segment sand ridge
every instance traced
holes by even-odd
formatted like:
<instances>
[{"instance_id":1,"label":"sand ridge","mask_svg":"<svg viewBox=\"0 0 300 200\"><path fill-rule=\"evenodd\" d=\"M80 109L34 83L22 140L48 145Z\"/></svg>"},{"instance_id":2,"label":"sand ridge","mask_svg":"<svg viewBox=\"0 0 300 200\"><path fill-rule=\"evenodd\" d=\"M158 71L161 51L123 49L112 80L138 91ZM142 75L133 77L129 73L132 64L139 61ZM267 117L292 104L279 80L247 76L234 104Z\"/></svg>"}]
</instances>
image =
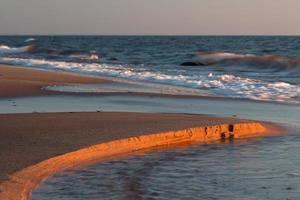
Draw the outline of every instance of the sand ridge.
<instances>
[{"instance_id":1,"label":"sand ridge","mask_svg":"<svg viewBox=\"0 0 300 200\"><path fill-rule=\"evenodd\" d=\"M21 147L16 149L16 153L24 152L20 154L21 162L14 162L19 164L23 162L23 166L18 166L14 172L10 172L9 179L4 180L0 185L1 192L0 198L10 200L27 200L32 190L42 181L53 174L59 171L88 162L135 151L147 148L164 145L188 142L196 142L203 143L231 138L234 134L234 138L242 138L269 135L271 125L250 121L228 118L219 118L207 116L171 114L120 113L47 113L43 114L23 114L0 116L0 118L9 120L13 119L17 120L4 125L5 132L18 137L23 136L15 145ZM98 124L89 130L81 124L74 127L72 125L80 122L86 117L92 119L97 118L88 125ZM58 120L66 118L74 123L60 127L54 125L58 121L51 121L51 118ZM76 133L82 137L77 138L68 131L72 131L81 126L81 130ZM64 141L54 136L62 137L56 131L62 130L67 132L64 136ZM25 119L21 127L12 126L13 122L20 121ZM30 119L35 123L40 124L40 126L27 126ZM39 142L46 139L48 141L41 144L48 146L45 148L39 147ZM39 151L37 153L34 145L29 145L30 141L35 141ZM180 123L174 123L176 119L180 119ZM30 163L23 160L23 158L29 159ZM106 124L109 120L112 124ZM66 144L59 144L60 141ZM92 133L92 129L97 129ZM24 132L26 129L31 131ZM83 120L84 123L89 121Z\"/></svg>"}]
</instances>

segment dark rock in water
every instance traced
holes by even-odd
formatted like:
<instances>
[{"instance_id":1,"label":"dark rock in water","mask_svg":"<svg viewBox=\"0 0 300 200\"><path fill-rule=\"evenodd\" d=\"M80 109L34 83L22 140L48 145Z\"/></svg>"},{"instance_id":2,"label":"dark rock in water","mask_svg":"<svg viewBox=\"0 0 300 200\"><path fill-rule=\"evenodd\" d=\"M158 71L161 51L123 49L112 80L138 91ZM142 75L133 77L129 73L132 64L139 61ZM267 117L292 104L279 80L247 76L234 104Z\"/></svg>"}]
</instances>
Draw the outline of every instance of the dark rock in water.
<instances>
[{"instance_id":1,"label":"dark rock in water","mask_svg":"<svg viewBox=\"0 0 300 200\"><path fill-rule=\"evenodd\" d=\"M286 190L292 190L292 187L287 187Z\"/></svg>"},{"instance_id":2,"label":"dark rock in water","mask_svg":"<svg viewBox=\"0 0 300 200\"><path fill-rule=\"evenodd\" d=\"M58 53L61 55L78 55L84 53L86 53L86 51L82 50L63 50Z\"/></svg>"},{"instance_id":3,"label":"dark rock in water","mask_svg":"<svg viewBox=\"0 0 300 200\"><path fill-rule=\"evenodd\" d=\"M118 59L114 57L110 58L107 60L114 61L118 61Z\"/></svg>"},{"instance_id":4,"label":"dark rock in water","mask_svg":"<svg viewBox=\"0 0 300 200\"><path fill-rule=\"evenodd\" d=\"M182 66L202 66L206 65L200 62L185 62L180 64Z\"/></svg>"}]
</instances>

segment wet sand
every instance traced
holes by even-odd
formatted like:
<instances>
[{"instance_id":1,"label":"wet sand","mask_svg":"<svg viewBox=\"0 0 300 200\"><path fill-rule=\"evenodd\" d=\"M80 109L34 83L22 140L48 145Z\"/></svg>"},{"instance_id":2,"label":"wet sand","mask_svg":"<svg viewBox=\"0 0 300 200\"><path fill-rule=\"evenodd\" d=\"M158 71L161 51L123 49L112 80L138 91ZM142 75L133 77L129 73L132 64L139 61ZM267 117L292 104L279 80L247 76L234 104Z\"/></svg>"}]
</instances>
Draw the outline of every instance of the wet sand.
<instances>
[{"instance_id":1,"label":"wet sand","mask_svg":"<svg viewBox=\"0 0 300 200\"><path fill-rule=\"evenodd\" d=\"M90 96L113 95L129 95L136 96L134 95L145 96L168 96L176 98L180 97L187 98L187 97L194 98L218 98L200 95L177 94L157 93L150 93L146 91L146 87L144 92L133 92L124 90L119 92L69 92L50 90L46 90L45 87L50 86L63 86L75 84L101 84L106 83L113 84L117 82L112 79L110 79L103 77L89 76L79 75L74 73L61 71L48 71L40 69L36 69L0 64L0 98L10 98L30 96L57 95L63 94L64 95L86 95ZM117 84L123 84L122 82Z\"/></svg>"},{"instance_id":2,"label":"wet sand","mask_svg":"<svg viewBox=\"0 0 300 200\"><path fill-rule=\"evenodd\" d=\"M44 113L36 114L6 114L0 115L0 150L1 154L0 159L0 177L3 182L0 186L1 190L0 197L12 199L26 199L32 189L41 181L59 170L74 166L87 161L120 154L155 146L192 141L207 142L220 140L223 136L229 138L230 130L229 125L235 126L235 137L248 137L261 136L274 133L269 129L270 125L262 124L244 120L195 115L173 114L120 113ZM64 157L64 154L95 145L100 144L105 144L118 141L116 144L109 144L108 146L92 147L95 151L90 152L86 150L82 153L71 155L71 159ZM55 159L51 161L52 157L63 156ZM41 161L50 159L46 164ZM132 138L120 142L120 140L126 138ZM137 136L146 136L142 139ZM9 175L14 175L8 179ZM37 164L42 162L41 166ZM49 170L44 173L43 170ZM194 137L195 134L200 136Z\"/></svg>"},{"instance_id":3,"label":"wet sand","mask_svg":"<svg viewBox=\"0 0 300 200\"><path fill-rule=\"evenodd\" d=\"M46 95L58 93L57 92L44 90L41 88L48 86L60 85L71 84L80 84L103 83L107 83L111 81L96 77L84 76L69 73L61 72L51 72L43 70L36 70L19 67L4 65L0 64L0 97L9 97L32 96Z\"/></svg>"},{"instance_id":4,"label":"wet sand","mask_svg":"<svg viewBox=\"0 0 300 200\"><path fill-rule=\"evenodd\" d=\"M279 129L274 125L233 118L220 118L211 116L180 114L165 114L105 112L86 112L76 113L71 112L67 113L39 113L17 114L0 114L0 199L26 200L32 190L43 180L58 171L86 162L120 154L157 146L187 142L208 142L231 138L233 133L236 138L264 136L277 133ZM70 74L65 74L5 66L0 66L0 97L43 95L52 93L40 89L44 86L71 83L101 83L107 81L100 78L86 77Z\"/></svg>"},{"instance_id":5,"label":"wet sand","mask_svg":"<svg viewBox=\"0 0 300 200\"><path fill-rule=\"evenodd\" d=\"M231 118L221 118L206 116L178 114L122 113L82 112L84 113L43 113L21 114L0 114L0 158L2 161L0 167L0 179L6 179L7 175L30 165L52 157L92 145L123 138L133 137L139 135L186 129L188 128L209 126L227 123L228 124L238 123L248 121Z\"/></svg>"}]
</instances>

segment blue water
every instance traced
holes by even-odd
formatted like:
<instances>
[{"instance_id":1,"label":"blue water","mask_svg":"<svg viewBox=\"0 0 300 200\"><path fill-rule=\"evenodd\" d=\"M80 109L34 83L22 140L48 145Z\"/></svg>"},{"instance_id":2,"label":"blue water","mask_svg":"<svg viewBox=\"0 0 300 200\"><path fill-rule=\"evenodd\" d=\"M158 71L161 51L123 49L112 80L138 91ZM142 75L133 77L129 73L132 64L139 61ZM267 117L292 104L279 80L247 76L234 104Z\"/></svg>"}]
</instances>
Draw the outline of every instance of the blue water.
<instances>
[{"instance_id":1,"label":"blue water","mask_svg":"<svg viewBox=\"0 0 300 200\"><path fill-rule=\"evenodd\" d=\"M176 200L187 199L196 200L200 199L211 200L215 199L238 200L260 199L264 200L299 199L300 195L300 160L299 156L300 148L300 134L291 134L290 135L241 141L236 141L207 145L183 147L174 149L158 149L151 152L142 152L130 156L102 162L83 168L69 170L56 174L44 183L33 193L32 200L46 200L55 199L66 200L85 199L96 200L101 199L105 200L116 199L154 199L163 200L172 199Z\"/></svg>"},{"instance_id":2,"label":"blue water","mask_svg":"<svg viewBox=\"0 0 300 200\"><path fill-rule=\"evenodd\" d=\"M211 96L216 96L253 99L267 101L277 101L293 103L300 103L300 37L295 36L291 37L262 36L258 37L250 36L228 36L224 37L200 36L99 36L38 36L27 42L28 36L8 37L0 36L0 63L4 63L51 70L60 70L92 75L112 77L146 83L157 83L165 85L181 86L187 88L191 88L202 91L206 90Z\"/></svg>"}]
</instances>

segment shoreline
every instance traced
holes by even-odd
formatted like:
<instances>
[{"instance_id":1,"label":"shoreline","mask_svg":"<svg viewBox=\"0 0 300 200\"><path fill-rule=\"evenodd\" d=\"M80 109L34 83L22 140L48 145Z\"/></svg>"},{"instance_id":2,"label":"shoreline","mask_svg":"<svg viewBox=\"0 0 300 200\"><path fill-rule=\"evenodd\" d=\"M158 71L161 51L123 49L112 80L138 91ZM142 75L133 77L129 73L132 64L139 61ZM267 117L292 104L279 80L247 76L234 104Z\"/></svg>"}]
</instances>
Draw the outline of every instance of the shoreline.
<instances>
[{"instance_id":1,"label":"shoreline","mask_svg":"<svg viewBox=\"0 0 300 200\"><path fill-rule=\"evenodd\" d=\"M275 134L284 133L284 129L274 123L262 122L226 117L217 117L208 115L188 114L146 113L122 112L101 112L93 109L93 112L57 112L0 114L0 164L0 199L11 200L27 200L30 196L31 191L35 188L45 179L57 172L62 170L109 157L160 146L190 142L196 142L200 144L220 141L232 138L242 138L270 136ZM0 99L20 97L64 95L82 96L87 95L117 95L124 94L132 96L167 96L171 98L190 98L218 99L222 101L227 98L220 97L176 95L144 93L101 93L89 94L48 91L42 88L49 86L72 84L90 84L113 83L113 81L98 77L77 75L67 72L53 72L29 68L10 66L0 64Z\"/></svg>"},{"instance_id":2,"label":"shoreline","mask_svg":"<svg viewBox=\"0 0 300 200\"><path fill-rule=\"evenodd\" d=\"M9 99L21 97L55 96L59 96L63 95L70 96L109 96L128 95L133 96L156 97L184 98L193 99L205 99L209 100L211 99L221 101L225 100L247 102L269 103L283 105L298 105L297 103L273 101L256 100L252 99L239 98L215 96L210 96L206 94L179 94L144 92L133 92L129 91L115 92L76 92L49 90L44 88L55 86L67 86L76 84L80 85L101 84L110 84L121 83L117 79L101 76L85 75L64 71L58 71L12 65L4 64L0 64L0 99Z\"/></svg>"},{"instance_id":3,"label":"shoreline","mask_svg":"<svg viewBox=\"0 0 300 200\"><path fill-rule=\"evenodd\" d=\"M13 65L8 65L0 64L0 98L8 98L30 96L38 96L56 94L62 94L62 92L58 92L45 90L42 88L49 86L63 85L70 84L83 84L108 83L113 82L104 78L88 76L84 76L72 73L66 72L58 72L35 69L15 66Z\"/></svg>"},{"instance_id":4,"label":"shoreline","mask_svg":"<svg viewBox=\"0 0 300 200\"><path fill-rule=\"evenodd\" d=\"M2 175L6 171L1 169L0 198L10 200L27 200L30 196L31 191L39 185L45 179L57 172L71 167L75 167L89 162L98 161L108 157L126 154L136 151L165 145L178 144L189 142L196 142L200 144L220 141L230 139L233 134L235 139L244 138L269 136L280 133L283 130L274 124L245 120L195 115L171 114L122 113L56 113L52 114L26 114L0 115L1 121L7 128L3 130L12 130L6 134L13 135L16 139L15 149L8 149L6 145L2 146L2 154L13 154L18 155L20 160L9 164L14 165L19 164L18 168L5 175L9 175L9 180ZM51 129L56 122L50 120L61 120L67 117L69 120L73 119L69 124L62 127ZM82 125L88 122L90 126L94 123L94 127L87 129ZM40 124L39 126L35 126L27 125L29 121ZM75 135L69 134L79 127L82 127ZM24 121L18 127L12 126L17 122ZM99 123L99 119L105 119L100 126L95 124ZM181 123L176 125L174 121L179 119ZM42 129L49 132L46 134L40 131ZM8 165L6 170L12 168ZM114 120L112 124L108 125L112 120ZM121 125L130 123L124 127ZM95 118L93 122L88 121ZM78 127L73 126L74 122ZM19 161L23 162L22 167ZM83 119L85 121L80 124ZM90 132L94 129L94 133ZM5 157L1 156L5 161ZM3 143L7 142L2 140Z\"/></svg>"},{"instance_id":5,"label":"shoreline","mask_svg":"<svg viewBox=\"0 0 300 200\"><path fill-rule=\"evenodd\" d=\"M153 92L134 92L130 91L112 92L74 92L53 90L48 88L60 86L79 85L102 84L113 84L117 83L121 84L124 82L120 82L114 78L109 77L88 75L79 74L72 72L62 71L58 71L43 69L20 66L3 64L0 64L0 99L7 98L14 98L32 96L66 95L81 96L98 96L121 95L144 96L150 96L182 98L204 98L211 99L209 98L223 99L223 97L217 97L201 95L185 94L151 93Z\"/></svg>"}]
</instances>

